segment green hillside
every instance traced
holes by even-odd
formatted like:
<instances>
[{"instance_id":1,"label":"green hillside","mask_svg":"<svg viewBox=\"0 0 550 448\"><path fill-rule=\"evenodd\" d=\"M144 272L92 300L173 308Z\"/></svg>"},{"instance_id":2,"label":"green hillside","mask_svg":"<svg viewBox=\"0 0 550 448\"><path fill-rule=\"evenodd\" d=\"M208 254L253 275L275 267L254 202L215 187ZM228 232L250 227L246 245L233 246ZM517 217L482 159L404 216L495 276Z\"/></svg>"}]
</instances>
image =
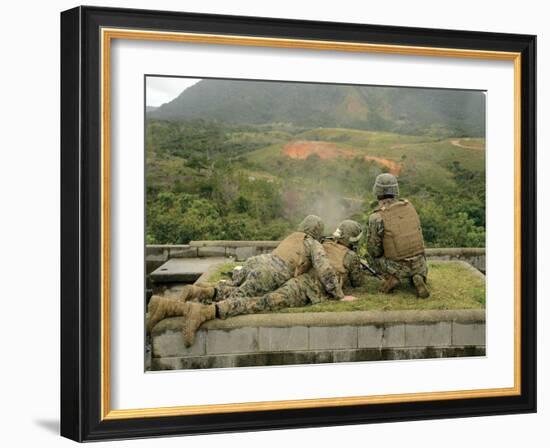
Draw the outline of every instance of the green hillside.
<instances>
[{"instance_id":1,"label":"green hillside","mask_svg":"<svg viewBox=\"0 0 550 448\"><path fill-rule=\"evenodd\" d=\"M402 196L409 198L417 207L423 224L426 241L429 246L485 246L485 160L484 139L413 135L345 128L308 128L288 124L240 125L199 120L162 120L148 119L146 136L147 162L147 240L152 243L185 243L194 239L278 239L291 230L307 214L314 213L323 217L330 232L341 219L352 218L365 222L373 200L371 190L375 177L382 172L393 172L399 176Z\"/></svg>"},{"instance_id":2,"label":"green hillside","mask_svg":"<svg viewBox=\"0 0 550 448\"><path fill-rule=\"evenodd\" d=\"M413 135L484 137L485 121L485 96L483 92L393 87L365 86L263 81L204 79L184 91L175 99L148 113L151 118L181 120L202 119L234 124L258 124L289 123L297 127L337 127L390 132Z\"/></svg>"}]
</instances>

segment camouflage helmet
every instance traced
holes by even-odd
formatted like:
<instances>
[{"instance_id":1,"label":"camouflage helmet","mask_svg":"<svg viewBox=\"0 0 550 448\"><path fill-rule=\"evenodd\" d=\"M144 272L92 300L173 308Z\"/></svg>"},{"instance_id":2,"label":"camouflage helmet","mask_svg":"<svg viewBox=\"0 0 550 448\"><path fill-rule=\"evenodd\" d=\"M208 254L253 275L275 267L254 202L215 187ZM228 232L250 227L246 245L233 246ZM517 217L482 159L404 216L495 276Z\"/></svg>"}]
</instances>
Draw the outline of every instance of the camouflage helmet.
<instances>
[{"instance_id":1,"label":"camouflage helmet","mask_svg":"<svg viewBox=\"0 0 550 448\"><path fill-rule=\"evenodd\" d=\"M319 241L322 237L324 232L324 224L321 218L315 215L309 215L298 225L298 231L303 232L309 235L315 239Z\"/></svg>"},{"instance_id":2,"label":"camouflage helmet","mask_svg":"<svg viewBox=\"0 0 550 448\"><path fill-rule=\"evenodd\" d=\"M340 223L338 227L333 234L333 237L341 241L348 246L353 246L357 244L361 238L363 233L361 225L357 222L352 220L345 220Z\"/></svg>"},{"instance_id":3,"label":"camouflage helmet","mask_svg":"<svg viewBox=\"0 0 550 448\"><path fill-rule=\"evenodd\" d=\"M376 198L379 198L385 196L392 196L397 197L399 194L399 189L398 182L397 178L393 175L389 173L383 173L377 176L373 188L373 193Z\"/></svg>"}]
</instances>

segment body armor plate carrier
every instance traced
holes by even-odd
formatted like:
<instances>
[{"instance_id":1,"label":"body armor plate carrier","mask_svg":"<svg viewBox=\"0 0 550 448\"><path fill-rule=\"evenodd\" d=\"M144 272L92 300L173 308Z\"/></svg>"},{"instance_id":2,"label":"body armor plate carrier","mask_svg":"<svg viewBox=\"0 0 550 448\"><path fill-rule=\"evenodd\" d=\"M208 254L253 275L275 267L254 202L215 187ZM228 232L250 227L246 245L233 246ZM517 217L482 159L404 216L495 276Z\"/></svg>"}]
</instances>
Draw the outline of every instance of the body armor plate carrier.
<instances>
[{"instance_id":1,"label":"body armor plate carrier","mask_svg":"<svg viewBox=\"0 0 550 448\"><path fill-rule=\"evenodd\" d=\"M309 258L306 254L304 242L307 234L300 232L294 232L282 241L272 253L273 255L277 256L287 263L287 264L294 274L296 276L308 271L311 267L311 263Z\"/></svg>"},{"instance_id":2,"label":"body armor plate carrier","mask_svg":"<svg viewBox=\"0 0 550 448\"><path fill-rule=\"evenodd\" d=\"M349 249L342 245L332 241L325 241L323 244L326 254L331 266L334 268L338 277L340 286L343 287L348 286L346 281L347 279L347 270L345 266L345 257L349 250Z\"/></svg>"},{"instance_id":3,"label":"body armor plate carrier","mask_svg":"<svg viewBox=\"0 0 550 448\"><path fill-rule=\"evenodd\" d=\"M383 244L385 257L392 260L401 260L424 253L424 244L420 221L417 213L413 205L406 200L399 200L389 205L382 207L377 210L382 217L384 225L384 231Z\"/></svg>"}]
</instances>

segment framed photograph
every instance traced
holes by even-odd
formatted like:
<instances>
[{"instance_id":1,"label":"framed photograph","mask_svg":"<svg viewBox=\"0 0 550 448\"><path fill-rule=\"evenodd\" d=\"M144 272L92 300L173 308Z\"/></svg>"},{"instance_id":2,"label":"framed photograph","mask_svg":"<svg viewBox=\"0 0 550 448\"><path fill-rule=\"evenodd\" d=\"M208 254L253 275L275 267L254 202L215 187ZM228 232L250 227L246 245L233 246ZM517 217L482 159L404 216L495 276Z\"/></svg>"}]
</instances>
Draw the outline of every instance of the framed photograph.
<instances>
[{"instance_id":1,"label":"framed photograph","mask_svg":"<svg viewBox=\"0 0 550 448\"><path fill-rule=\"evenodd\" d=\"M535 36L153 11L79 7L61 13L61 223L62 227L61 434L81 441L536 412L536 103Z\"/></svg>"}]
</instances>

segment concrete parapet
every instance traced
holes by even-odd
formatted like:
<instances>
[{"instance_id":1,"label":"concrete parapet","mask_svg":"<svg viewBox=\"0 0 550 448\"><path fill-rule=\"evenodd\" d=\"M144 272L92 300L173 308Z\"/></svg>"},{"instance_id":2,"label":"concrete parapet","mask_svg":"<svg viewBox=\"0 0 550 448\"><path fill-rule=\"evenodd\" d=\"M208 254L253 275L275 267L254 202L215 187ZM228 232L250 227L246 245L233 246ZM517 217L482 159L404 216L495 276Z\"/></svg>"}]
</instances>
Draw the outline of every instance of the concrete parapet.
<instances>
[{"instance_id":1,"label":"concrete parapet","mask_svg":"<svg viewBox=\"0 0 550 448\"><path fill-rule=\"evenodd\" d=\"M465 261L478 270L484 273L486 272L486 261L485 248L428 248L426 251L426 256L429 260L452 261Z\"/></svg>"},{"instance_id":2,"label":"concrete parapet","mask_svg":"<svg viewBox=\"0 0 550 448\"><path fill-rule=\"evenodd\" d=\"M147 245L146 250L146 261L148 274L170 259L175 258L187 258L230 257L239 261L243 261L252 256L270 252L278 245L280 241L253 241L214 240L210 241L192 241L187 245ZM465 261L480 271L485 273L485 248L427 248L426 253L427 259L434 260Z\"/></svg>"},{"instance_id":3,"label":"concrete parapet","mask_svg":"<svg viewBox=\"0 0 550 448\"><path fill-rule=\"evenodd\" d=\"M225 257L209 257L205 258L172 258L150 273L151 280L156 283L193 283L203 274L208 271L213 266L217 266L226 261Z\"/></svg>"},{"instance_id":4,"label":"concrete parapet","mask_svg":"<svg viewBox=\"0 0 550 448\"><path fill-rule=\"evenodd\" d=\"M485 352L485 310L432 310L426 311L361 311L314 313L259 314L240 316L223 320L216 319L203 325L197 335L194 345L189 348L184 347L181 334L183 322L182 318L165 319L155 326L152 333L152 370L250 366L361 361L391 359L411 359L458 356L483 356Z\"/></svg>"}]
</instances>

